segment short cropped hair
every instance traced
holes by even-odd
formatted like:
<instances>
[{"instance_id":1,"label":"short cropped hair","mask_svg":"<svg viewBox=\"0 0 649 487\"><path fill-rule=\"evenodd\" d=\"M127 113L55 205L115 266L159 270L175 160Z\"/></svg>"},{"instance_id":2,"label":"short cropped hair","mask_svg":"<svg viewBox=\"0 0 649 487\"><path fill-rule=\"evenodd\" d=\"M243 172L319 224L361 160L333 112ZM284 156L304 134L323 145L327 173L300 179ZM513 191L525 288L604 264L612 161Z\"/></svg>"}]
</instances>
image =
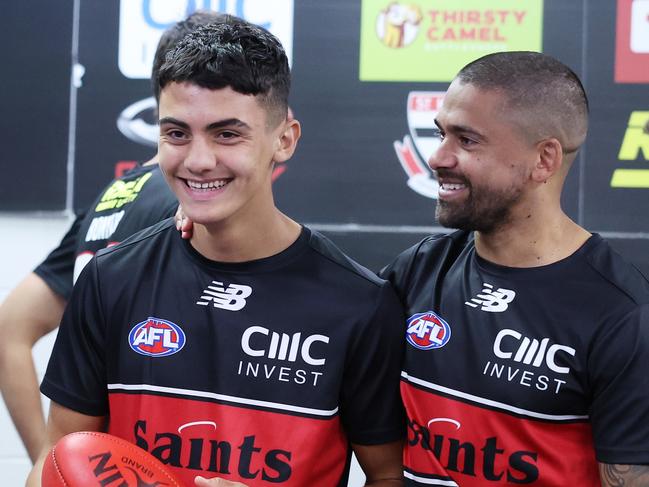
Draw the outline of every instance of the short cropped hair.
<instances>
[{"instance_id":1,"label":"short cropped hair","mask_svg":"<svg viewBox=\"0 0 649 487\"><path fill-rule=\"evenodd\" d=\"M468 83L480 89L499 91L505 97L507 108L515 112L515 116L524 130L528 135L539 138L555 137L559 140L565 153L576 152L585 139L588 126L588 100L583 86L578 77L569 67L552 57L538 52L515 51L489 54L470 63L463 68L455 78L462 83Z\"/></svg>"},{"instance_id":2,"label":"short cropped hair","mask_svg":"<svg viewBox=\"0 0 649 487\"><path fill-rule=\"evenodd\" d=\"M154 57L152 68L151 79L152 86L156 102L159 102L160 91L158 79L158 75L160 68L164 62L166 55L184 36L202 26L219 20L224 15L217 12L211 11L197 10L184 20L178 22L164 31L158 43Z\"/></svg>"},{"instance_id":3,"label":"short cropped hair","mask_svg":"<svg viewBox=\"0 0 649 487\"><path fill-rule=\"evenodd\" d=\"M265 29L234 16L223 15L219 22L200 27L183 38L167 55L158 75L158 86L160 91L171 82L189 82L205 88L214 90L229 87L240 94L256 96L269 113L268 122L274 125L287 117L288 107L288 96L290 88L290 71L286 54L279 40Z\"/></svg>"}]
</instances>

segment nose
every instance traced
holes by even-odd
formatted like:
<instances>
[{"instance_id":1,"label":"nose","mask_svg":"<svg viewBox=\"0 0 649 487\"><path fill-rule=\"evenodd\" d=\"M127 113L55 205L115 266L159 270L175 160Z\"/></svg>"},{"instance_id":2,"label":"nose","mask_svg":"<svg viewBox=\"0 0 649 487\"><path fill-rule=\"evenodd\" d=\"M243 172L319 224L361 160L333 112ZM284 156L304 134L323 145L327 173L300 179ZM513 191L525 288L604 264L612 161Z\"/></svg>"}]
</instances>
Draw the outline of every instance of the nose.
<instances>
[{"instance_id":1,"label":"nose","mask_svg":"<svg viewBox=\"0 0 649 487\"><path fill-rule=\"evenodd\" d=\"M195 174L200 174L208 171L214 168L217 164L217 157L211 143L203 137L194 137L189 144L188 152L184 161L184 166L191 172Z\"/></svg>"},{"instance_id":2,"label":"nose","mask_svg":"<svg viewBox=\"0 0 649 487\"><path fill-rule=\"evenodd\" d=\"M436 170L439 168L454 167L457 163L456 155L451 149L449 139L445 138L431 155L428 160L428 165L432 170Z\"/></svg>"}]
</instances>

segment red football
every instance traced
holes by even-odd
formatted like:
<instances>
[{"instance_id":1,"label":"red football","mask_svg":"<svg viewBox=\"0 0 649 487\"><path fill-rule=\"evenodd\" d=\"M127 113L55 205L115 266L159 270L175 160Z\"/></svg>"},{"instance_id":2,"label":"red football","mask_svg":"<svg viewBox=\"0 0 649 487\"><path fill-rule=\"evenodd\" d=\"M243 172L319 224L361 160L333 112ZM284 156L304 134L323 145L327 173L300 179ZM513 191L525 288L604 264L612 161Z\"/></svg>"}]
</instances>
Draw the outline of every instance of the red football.
<instances>
[{"instance_id":1,"label":"red football","mask_svg":"<svg viewBox=\"0 0 649 487\"><path fill-rule=\"evenodd\" d=\"M74 432L60 439L50 451L44 463L42 474L42 487L88 487L95 486L148 487L159 486L182 487L181 483L175 478L159 460L144 450L129 442L118 437L98 432Z\"/></svg>"}]
</instances>

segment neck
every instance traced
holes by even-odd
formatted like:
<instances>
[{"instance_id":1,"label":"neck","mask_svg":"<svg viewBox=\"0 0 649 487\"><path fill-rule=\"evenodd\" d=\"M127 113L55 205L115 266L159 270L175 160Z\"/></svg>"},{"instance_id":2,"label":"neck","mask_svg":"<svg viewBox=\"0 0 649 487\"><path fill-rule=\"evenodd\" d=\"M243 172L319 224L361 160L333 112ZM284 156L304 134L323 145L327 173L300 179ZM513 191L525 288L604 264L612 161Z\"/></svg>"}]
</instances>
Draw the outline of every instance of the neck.
<instances>
[{"instance_id":1,"label":"neck","mask_svg":"<svg viewBox=\"0 0 649 487\"><path fill-rule=\"evenodd\" d=\"M582 246L591 234L571 220L562 211L559 216L551 219L536 217L532 214L517 222L513 221L489 233L475 232L475 240L476 250L481 257L489 261L503 266L524 268L541 266L551 264L570 256Z\"/></svg>"},{"instance_id":2,"label":"neck","mask_svg":"<svg viewBox=\"0 0 649 487\"><path fill-rule=\"evenodd\" d=\"M281 252L290 246L300 236L301 226L273 207L273 211L269 218L259 219L258 224L223 222L213 225L194 224L194 232L190 243L197 251L210 260L225 262L244 262L272 256Z\"/></svg>"}]
</instances>

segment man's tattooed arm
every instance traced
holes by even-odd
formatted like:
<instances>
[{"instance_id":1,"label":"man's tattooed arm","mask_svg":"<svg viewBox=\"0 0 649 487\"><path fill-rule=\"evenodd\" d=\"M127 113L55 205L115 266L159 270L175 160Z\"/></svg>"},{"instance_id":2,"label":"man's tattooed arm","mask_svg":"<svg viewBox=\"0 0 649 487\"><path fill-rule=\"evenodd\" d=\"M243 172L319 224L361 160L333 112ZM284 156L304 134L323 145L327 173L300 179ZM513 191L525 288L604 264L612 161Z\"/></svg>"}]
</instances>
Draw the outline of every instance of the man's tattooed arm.
<instances>
[{"instance_id":1,"label":"man's tattooed arm","mask_svg":"<svg viewBox=\"0 0 649 487\"><path fill-rule=\"evenodd\" d=\"M599 463L599 469L602 487L649 487L649 465L631 465L611 464Z\"/></svg>"}]
</instances>

